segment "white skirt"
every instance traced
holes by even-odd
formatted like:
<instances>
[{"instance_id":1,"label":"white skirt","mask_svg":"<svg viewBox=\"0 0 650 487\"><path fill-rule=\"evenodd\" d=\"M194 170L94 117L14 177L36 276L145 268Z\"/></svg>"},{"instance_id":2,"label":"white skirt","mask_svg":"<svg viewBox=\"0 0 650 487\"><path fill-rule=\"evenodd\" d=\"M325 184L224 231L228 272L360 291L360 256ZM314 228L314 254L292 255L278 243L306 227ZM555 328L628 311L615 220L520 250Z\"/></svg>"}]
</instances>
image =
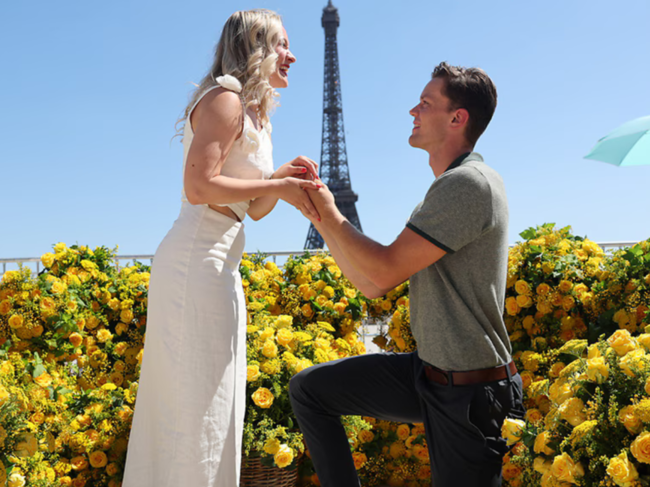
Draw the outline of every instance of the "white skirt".
<instances>
[{"instance_id":1,"label":"white skirt","mask_svg":"<svg viewBox=\"0 0 650 487\"><path fill-rule=\"evenodd\" d=\"M146 337L139 385L127 454L123 487L235 487L239 485L241 452L245 406L246 374L246 305L239 270L245 240L243 224L204 206L195 206L183 201L180 215L156 251L152 266L149 292Z\"/></svg>"}]
</instances>

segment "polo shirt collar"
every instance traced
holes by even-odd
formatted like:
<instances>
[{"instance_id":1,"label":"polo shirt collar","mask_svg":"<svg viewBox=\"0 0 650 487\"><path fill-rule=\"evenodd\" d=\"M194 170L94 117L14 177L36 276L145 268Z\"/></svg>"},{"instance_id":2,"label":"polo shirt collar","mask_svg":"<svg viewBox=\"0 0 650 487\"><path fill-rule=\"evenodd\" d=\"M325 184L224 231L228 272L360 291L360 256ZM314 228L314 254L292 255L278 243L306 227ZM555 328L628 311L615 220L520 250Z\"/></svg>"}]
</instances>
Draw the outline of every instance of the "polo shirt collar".
<instances>
[{"instance_id":1,"label":"polo shirt collar","mask_svg":"<svg viewBox=\"0 0 650 487\"><path fill-rule=\"evenodd\" d=\"M475 152L466 152L454 160L447 168L444 172L449 171L460 166L463 162L472 160L479 161L483 161L482 157L479 153Z\"/></svg>"}]
</instances>

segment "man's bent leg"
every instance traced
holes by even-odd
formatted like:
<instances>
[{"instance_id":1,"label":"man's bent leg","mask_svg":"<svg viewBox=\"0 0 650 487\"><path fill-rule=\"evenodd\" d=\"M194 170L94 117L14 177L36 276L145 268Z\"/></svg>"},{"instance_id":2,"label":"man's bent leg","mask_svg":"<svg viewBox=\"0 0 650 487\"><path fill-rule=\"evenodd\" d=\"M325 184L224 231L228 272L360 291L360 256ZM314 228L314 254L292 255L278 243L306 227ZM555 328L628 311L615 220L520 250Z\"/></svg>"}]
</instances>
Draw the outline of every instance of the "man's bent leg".
<instances>
[{"instance_id":1,"label":"man's bent leg","mask_svg":"<svg viewBox=\"0 0 650 487\"><path fill-rule=\"evenodd\" d=\"M423 421L420 399L415 389L415 379L417 356L413 354L373 354L347 358L313 366L294 376L290 383L290 396L293 409L310 452L318 476L323 487L359 487L359 481L350 451L348 440L340 420L341 415L363 415L388 420L413 423Z\"/></svg>"},{"instance_id":2,"label":"man's bent leg","mask_svg":"<svg viewBox=\"0 0 650 487\"><path fill-rule=\"evenodd\" d=\"M512 379L467 386L448 386L430 382L424 376L417 387L425 405L425 426L431 459L432 475L432 483L437 487L497 487L501 485L501 473L503 456L509 449L501 435L501 427L505 417L523 419L524 413L521 377L517 374Z\"/></svg>"}]
</instances>

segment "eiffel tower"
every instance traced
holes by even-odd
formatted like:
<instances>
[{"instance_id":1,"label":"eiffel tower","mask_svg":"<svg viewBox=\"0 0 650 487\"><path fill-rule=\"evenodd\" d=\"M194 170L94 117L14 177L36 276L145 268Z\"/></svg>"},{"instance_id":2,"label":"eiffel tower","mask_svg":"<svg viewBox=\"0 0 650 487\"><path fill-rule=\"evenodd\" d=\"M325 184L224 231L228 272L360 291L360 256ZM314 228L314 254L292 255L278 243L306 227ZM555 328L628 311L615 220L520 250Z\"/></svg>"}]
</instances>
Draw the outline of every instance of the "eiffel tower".
<instances>
[{"instance_id":1,"label":"eiffel tower","mask_svg":"<svg viewBox=\"0 0 650 487\"><path fill-rule=\"evenodd\" d=\"M337 207L353 226L362 231L355 204L358 199L358 195L352 191L349 172L346 148L342 106L341 88L336 35L340 20L337 8L329 1L328 5L323 9L322 24L325 31L325 50L322 139L320 166L320 178L329 188L334 195ZM305 249L319 249L324 247L324 239L311 223L305 245Z\"/></svg>"}]
</instances>

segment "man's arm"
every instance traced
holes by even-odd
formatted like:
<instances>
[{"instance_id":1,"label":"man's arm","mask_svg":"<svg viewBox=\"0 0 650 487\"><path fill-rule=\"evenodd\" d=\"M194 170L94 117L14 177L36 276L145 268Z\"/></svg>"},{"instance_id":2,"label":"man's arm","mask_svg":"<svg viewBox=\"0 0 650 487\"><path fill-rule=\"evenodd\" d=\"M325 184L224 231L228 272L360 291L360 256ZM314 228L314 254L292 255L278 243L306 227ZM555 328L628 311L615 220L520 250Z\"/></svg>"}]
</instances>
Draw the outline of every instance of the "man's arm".
<instances>
[{"instance_id":1,"label":"man's arm","mask_svg":"<svg viewBox=\"0 0 650 487\"><path fill-rule=\"evenodd\" d=\"M336 241L322 223L311 219L316 229L321 235L327 244L329 250L345 277L360 291L369 299L373 299L384 295L393 288L381 289L373 283L350 262L345 254Z\"/></svg>"},{"instance_id":2,"label":"man's arm","mask_svg":"<svg viewBox=\"0 0 650 487\"><path fill-rule=\"evenodd\" d=\"M434 263L444 256L446 252L431 242L406 227L391 245L385 246L367 237L360 232L338 211L332 194L327 187L323 186L319 191L310 191L309 194L322 218L321 225L330 238L334 240L348 262L357 271L371 282L377 289L386 291L392 289L409 278L414 274Z\"/></svg>"}]
</instances>

